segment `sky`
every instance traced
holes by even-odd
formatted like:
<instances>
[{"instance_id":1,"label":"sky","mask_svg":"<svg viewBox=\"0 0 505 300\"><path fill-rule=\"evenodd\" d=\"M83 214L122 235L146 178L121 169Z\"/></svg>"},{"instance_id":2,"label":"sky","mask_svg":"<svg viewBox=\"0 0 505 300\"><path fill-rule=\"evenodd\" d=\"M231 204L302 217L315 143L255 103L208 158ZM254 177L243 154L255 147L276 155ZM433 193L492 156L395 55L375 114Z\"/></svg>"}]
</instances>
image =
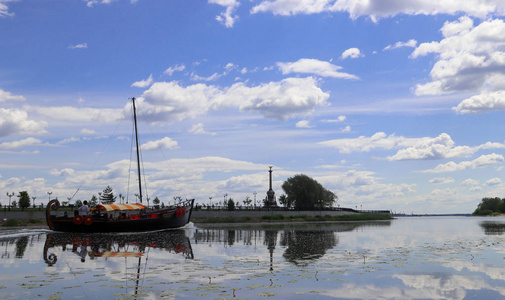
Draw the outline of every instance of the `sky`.
<instances>
[{"instance_id":1,"label":"sky","mask_svg":"<svg viewBox=\"0 0 505 300\"><path fill-rule=\"evenodd\" d=\"M309 175L338 196L336 206L419 214L473 212L483 197L505 197L504 166L505 144L505 2L497 0L441 1L291 0L0 0L0 204L8 204L7 193L27 191L37 204L47 203L49 197L71 202L88 199L110 186L134 203L136 190L135 166L130 159L132 152L131 98L136 96L145 186L148 198L174 203L174 197L195 198L198 204L217 204L228 198L241 202L247 197L259 203L267 194L269 166L273 166L273 187L277 197L283 194L282 182L297 174Z\"/></svg>"}]
</instances>

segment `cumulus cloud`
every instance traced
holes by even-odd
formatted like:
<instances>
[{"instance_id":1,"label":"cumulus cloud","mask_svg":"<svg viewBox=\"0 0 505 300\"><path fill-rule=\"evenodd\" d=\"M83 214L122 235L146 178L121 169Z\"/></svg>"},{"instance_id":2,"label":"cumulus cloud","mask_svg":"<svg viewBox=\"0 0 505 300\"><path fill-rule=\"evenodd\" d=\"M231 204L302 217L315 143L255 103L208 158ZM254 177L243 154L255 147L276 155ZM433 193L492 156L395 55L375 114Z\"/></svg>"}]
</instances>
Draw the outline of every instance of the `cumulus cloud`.
<instances>
[{"instance_id":1,"label":"cumulus cloud","mask_svg":"<svg viewBox=\"0 0 505 300\"><path fill-rule=\"evenodd\" d=\"M485 21L474 27L473 20L466 16L452 22L446 22L441 29L444 38L440 42L435 41L421 44L413 51L411 57L415 58L431 54L436 54L438 60L430 72L431 81L424 84L417 85L414 92L418 95L437 95L465 91L475 92L479 94L467 99L454 108L459 113L472 113L504 109L501 98L505 89L505 22L500 19Z\"/></svg>"},{"instance_id":2,"label":"cumulus cloud","mask_svg":"<svg viewBox=\"0 0 505 300\"><path fill-rule=\"evenodd\" d=\"M336 119L326 119L322 120L322 122L329 123L338 123L342 122L346 120L346 116L342 115L341 115Z\"/></svg>"},{"instance_id":3,"label":"cumulus cloud","mask_svg":"<svg viewBox=\"0 0 505 300\"><path fill-rule=\"evenodd\" d=\"M153 84L143 95L139 100L139 109L155 121L166 120L182 120L188 118L192 118L205 113L209 110L231 107L236 107L241 111L257 112L268 118L283 120L298 114L308 114L317 106L325 106L329 95L321 90L317 85L317 81L311 77L305 78L288 78L278 82L272 82L250 87L243 83L237 83L223 89L212 85L200 84L191 85L186 87L180 86L178 82L158 82Z\"/></svg>"},{"instance_id":4,"label":"cumulus cloud","mask_svg":"<svg viewBox=\"0 0 505 300\"><path fill-rule=\"evenodd\" d=\"M95 135L96 133L96 131L95 130L87 129L88 128L84 128L80 130L81 134L88 135Z\"/></svg>"},{"instance_id":5,"label":"cumulus cloud","mask_svg":"<svg viewBox=\"0 0 505 300\"><path fill-rule=\"evenodd\" d=\"M70 168L65 168L61 169L53 169L49 171L49 173L50 175L63 177L72 176L75 174L75 170Z\"/></svg>"},{"instance_id":6,"label":"cumulus cloud","mask_svg":"<svg viewBox=\"0 0 505 300\"><path fill-rule=\"evenodd\" d=\"M17 1L15 0L0 0L0 17L10 17L14 16L14 13L9 12L9 9L6 3L14 1Z\"/></svg>"},{"instance_id":7,"label":"cumulus cloud","mask_svg":"<svg viewBox=\"0 0 505 300\"><path fill-rule=\"evenodd\" d=\"M181 72L181 71L185 70L185 65L183 64L178 65L172 66L168 68L164 71L164 74L171 76L177 71L177 72Z\"/></svg>"},{"instance_id":8,"label":"cumulus cloud","mask_svg":"<svg viewBox=\"0 0 505 300\"><path fill-rule=\"evenodd\" d=\"M170 137L166 137L159 140L154 141L150 141L142 145L141 144L141 149L148 151L152 150L161 149L175 149L179 148L178 145L177 141L172 140Z\"/></svg>"},{"instance_id":9,"label":"cumulus cloud","mask_svg":"<svg viewBox=\"0 0 505 300\"><path fill-rule=\"evenodd\" d=\"M329 77L347 79L360 79L356 76L348 73L338 72L343 68L325 61L321 61L316 59L308 59L304 58L294 62L279 62L276 64L283 74L298 73L312 74L317 75L323 77Z\"/></svg>"},{"instance_id":10,"label":"cumulus cloud","mask_svg":"<svg viewBox=\"0 0 505 300\"><path fill-rule=\"evenodd\" d=\"M505 149L505 144L499 143L487 143L473 147L465 146L455 146L455 143L448 134L443 133L436 137L408 138L401 136L397 136L393 134L388 136L383 132L379 132L370 137L361 136L356 138L337 139L321 142L319 144L337 149L341 153L364 152L368 152L375 149L384 149L388 150L396 148L404 148L399 150L396 154L386 158L389 160L413 160L436 159L460 157L471 155L480 150L485 149Z\"/></svg>"},{"instance_id":11,"label":"cumulus cloud","mask_svg":"<svg viewBox=\"0 0 505 300\"><path fill-rule=\"evenodd\" d=\"M73 45L69 45L68 48L73 50L74 49L84 49L88 48L88 47L87 43L80 43L82 44Z\"/></svg>"},{"instance_id":12,"label":"cumulus cloud","mask_svg":"<svg viewBox=\"0 0 505 300\"><path fill-rule=\"evenodd\" d=\"M0 143L0 149L15 149L24 147L29 146L41 145L42 141L39 139L33 138L32 137L25 139L16 141Z\"/></svg>"},{"instance_id":13,"label":"cumulus cloud","mask_svg":"<svg viewBox=\"0 0 505 300\"><path fill-rule=\"evenodd\" d=\"M477 180L471 179L467 179L465 180L460 184L463 186L468 186L479 185L480 182Z\"/></svg>"},{"instance_id":14,"label":"cumulus cloud","mask_svg":"<svg viewBox=\"0 0 505 300\"><path fill-rule=\"evenodd\" d=\"M222 24L226 26L225 27L229 28L233 27L234 24L238 17L233 15L236 10L240 4L237 0L208 0L208 3L212 4L216 4L222 6L226 8L225 12L222 12L220 15L216 16L216 20Z\"/></svg>"},{"instance_id":15,"label":"cumulus cloud","mask_svg":"<svg viewBox=\"0 0 505 300\"><path fill-rule=\"evenodd\" d=\"M493 178L491 179L486 181L485 185L492 186L498 185L501 184L501 179L499 178Z\"/></svg>"},{"instance_id":16,"label":"cumulus cloud","mask_svg":"<svg viewBox=\"0 0 505 300\"><path fill-rule=\"evenodd\" d=\"M455 180L451 177L437 177L439 178L434 178L430 180L429 179L429 183L436 184L442 184L453 183L454 181Z\"/></svg>"},{"instance_id":17,"label":"cumulus cloud","mask_svg":"<svg viewBox=\"0 0 505 300\"><path fill-rule=\"evenodd\" d=\"M505 91L498 91L496 92L485 92L479 95L476 95L464 100L457 105L459 106L453 107L453 110L457 112L462 114L477 113L482 113L494 111L500 111L505 110Z\"/></svg>"},{"instance_id":18,"label":"cumulus cloud","mask_svg":"<svg viewBox=\"0 0 505 300\"><path fill-rule=\"evenodd\" d=\"M144 88L150 86L152 84L153 80L152 74L151 74L148 79L146 79L139 81L134 82L131 86L134 87Z\"/></svg>"},{"instance_id":19,"label":"cumulus cloud","mask_svg":"<svg viewBox=\"0 0 505 300\"><path fill-rule=\"evenodd\" d=\"M24 101L26 100L24 96L18 95L14 95L10 92L5 91L1 89L0 90L0 102L3 102L11 100L18 101Z\"/></svg>"},{"instance_id":20,"label":"cumulus cloud","mask_svg":"<svg viewBox=\"0 0 505 300\"><path fill-rule=\"evenodd\" d=\"M296 125L297 128L311 128L314 127L310 125L309 121L305 120L303 120L296 123Z\"/></svg>"},{"instance_id":21,"label":"cumulus cloud","mask_svg":"<svg viewBox=\"0 0 505 300\"><path fill-rule=\"evenodd\" d=\"M504 157L501 155L493 153L488 155L483 155L471 161L465 161L458 163L452 161L445 164L441 164L433 169L427 170L422 171L422 173L434 173L451 172L460 171L468 169L473 169L502 163L504 161Z\"/></svg>"},{"instance_id":22,"label":"cumulus cloud","mask_svg":"<svg viewBox=\"0 0 505 300\"><path fill-rule=\"evenodd\" d=\"M61 107L42 107L34 106L27 108L35 111L39 114L57 120L71 121L76 122L76 121L93 122L114 122L124 117L123 110L119 109L108 109L86 108L80 108L67 106Z\"/></svg>"},{"instance_id":23,"label":"cumulus cloud","mask_svg":"<svg viewBox=\"0 0 505 300\"><path fill-rule=\"evenodd\" d=\"M199 134L203 134L216 135L216 133L210 132L205 131L204 126L202 123L197 123L199 124L195 124L188 130L191 134L192 133L196 135Z\"/></svg>"},{"instance_id":24,"label":"cumulus cloud","mask_svg":"<svg viewBox=\"0 0 505 300\"><path fill-rule=\"evenodd\" d=\"M417 44L417 41L413 39L410 40L406 42L398 42L393 45L389 45L387 46L383 49L384 51L396 49L406 47L410 47L415 48Z\"/></svg>"},{"instance_id":25,"label":"cumulus cloud","mask_svg":"<svg viewBox=\"0 0 505 300\"><path fill-rule=\"evenodd\" d=\"M23 110L17 109L8 109L0 108L0 137L4 137L12 134L33 135L37 135L41 134L46 133L47 122L43 121L39 121L29 120L27 112Z\"/></svg>"},{"instance_id":26,"label":"cumulus cloud","mask_svg":"<svg viewBox=\"0 0 505 300\"><path fill-rule=\"evenodd\" d=\"M449 14L463 13L475 17L484 18L492 14L501 14L505 13L505 4L500 0L477 0L455 1L422 0L414 1L406 1L386 0L380 1L358 0L349 0L345 1L339 0L292 1L290 0L264 0L250 10L252 14L264 12L269 12L275 15L281 15L285 16L301 14L313 14L327 12L348 12L351 18L355 19L361 16L369 16L374 22L381 18L391 17L399 14L418 15L426 15Z\"/></svg>"},{"instance_id":27,"label":"cumulus cloud","mask_svg":"<svg viewBox=\"0 0 505 300\"><path fill-rule=\"evenodd\" d=\"M360 49L356 48L351 48L344 51L341 56L341 59L352 58L352 59L357 58L364 56L361 52Z\"/></svg>"}]
</instances>

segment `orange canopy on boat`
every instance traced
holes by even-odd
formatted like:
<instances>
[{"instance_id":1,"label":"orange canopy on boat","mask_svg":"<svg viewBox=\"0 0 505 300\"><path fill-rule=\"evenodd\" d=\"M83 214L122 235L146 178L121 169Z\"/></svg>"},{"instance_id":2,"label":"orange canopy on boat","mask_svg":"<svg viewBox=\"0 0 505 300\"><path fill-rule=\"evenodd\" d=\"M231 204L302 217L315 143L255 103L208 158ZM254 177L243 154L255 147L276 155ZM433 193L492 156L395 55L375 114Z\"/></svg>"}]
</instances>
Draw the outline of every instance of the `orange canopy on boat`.
<instances>
[{"instance_id":1,"label":"orange canopy on boat","mask_svg":"<svg viewBox=\"0 0 505 300\"><path fill-rule=\"evenodd\" d=\"M133 204L98 204L96 207L97 210L116 211L114 210L136 210L145 209L146 207L141 204L135 203Z\"/></svg>"}]
</instances>

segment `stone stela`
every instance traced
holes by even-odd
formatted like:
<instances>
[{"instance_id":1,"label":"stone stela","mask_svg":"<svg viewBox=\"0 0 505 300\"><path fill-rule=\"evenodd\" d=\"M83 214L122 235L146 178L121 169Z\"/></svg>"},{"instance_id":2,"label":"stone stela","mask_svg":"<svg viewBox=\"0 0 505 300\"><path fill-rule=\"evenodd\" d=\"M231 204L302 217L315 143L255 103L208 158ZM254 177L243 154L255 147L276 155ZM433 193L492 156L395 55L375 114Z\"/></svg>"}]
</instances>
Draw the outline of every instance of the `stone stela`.
<instances>
[{"instance_id":1,"label":"stone stela","mask_svg":"<svg viewBox=\"0 0 505 300\"><path fill-rule=\"evenodd\" d=\"M266 207L278 207L275 197L275 193L272 188L272 170L273 166L269 166L269 189L267 192L267 200L265 206Z\"/></svg>"}]
</instances>

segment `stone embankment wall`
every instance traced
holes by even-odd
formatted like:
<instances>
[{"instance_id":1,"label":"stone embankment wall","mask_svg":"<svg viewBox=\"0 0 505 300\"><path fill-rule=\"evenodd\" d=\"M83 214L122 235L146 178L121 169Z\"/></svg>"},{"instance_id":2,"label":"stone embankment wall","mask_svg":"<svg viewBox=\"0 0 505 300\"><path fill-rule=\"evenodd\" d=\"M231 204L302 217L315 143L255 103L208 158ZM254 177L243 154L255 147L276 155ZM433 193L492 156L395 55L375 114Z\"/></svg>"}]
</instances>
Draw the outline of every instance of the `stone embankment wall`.
<instances>
[{"instance_id":1,"label":"stone embankment wall","mask_svg":"<svg viewBox=\"0 0 505 300\"><path fill-rule=\"evenodd\" d=\"M334 216L361 213L358 211L296 211L272 210L271 211L265 210L242 210L238 211L212 210L194 210L192 213L192 218L198 219L203 218L214 218L219 217L224 218L228 217L239 218L247 217L260 218L265 215L283 215L286 217L300 215L307 215L311 216L320 215L329 215ZM6 211L2 209L0 212L0 218L5 219L45 219L45 209L38 211ZM363 213L371 213L371 211L363 211ZM372 212L376 214L381 212Z\"/></svg>"}]
</instances>

